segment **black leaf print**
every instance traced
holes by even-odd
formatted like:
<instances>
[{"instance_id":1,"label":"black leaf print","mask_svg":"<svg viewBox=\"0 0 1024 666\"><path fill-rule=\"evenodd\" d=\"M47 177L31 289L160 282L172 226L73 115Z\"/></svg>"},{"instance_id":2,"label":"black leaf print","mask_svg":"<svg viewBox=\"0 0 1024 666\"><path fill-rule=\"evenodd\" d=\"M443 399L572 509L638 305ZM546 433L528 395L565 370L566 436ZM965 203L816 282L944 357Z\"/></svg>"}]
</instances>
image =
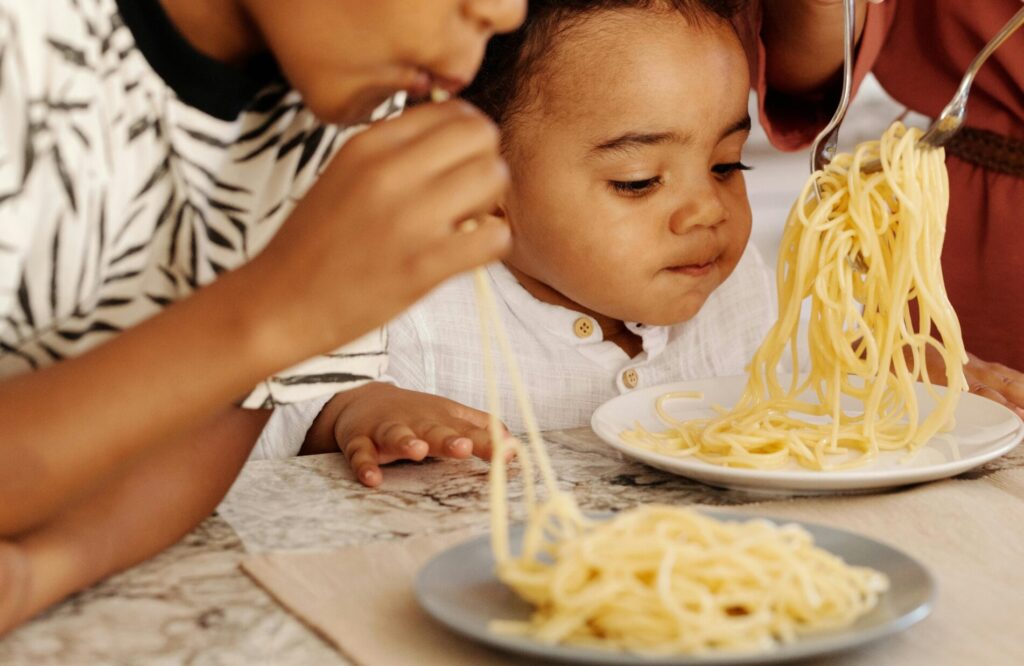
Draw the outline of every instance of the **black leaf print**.
<instances>
[{"instance_id":1,"label":"black leaf print","mask_svg":"<svg viewBox=\"0 0 1024 666\"><path fill-rule=\"evenodd\" d=\"M321 125L316 128L309 136L306 141L295 172L297 177L309 162L319 147L325 135L325 128Z\"/></svg>"},{"instance_id":2,"label":"black leaf print","mask_svg":"<svg viewBox=\"0 0 1024 666\"><path fill-rule=\"evenodd\" d=\"M168 154L163 161L159 163L141 189L135 196L136 200L140 199L162 179L169 173L170 167L170 155Z\"/></svg>"},{"instance_id":3,"label":"black leaf print","mask_svg":"<svg viewBox=\"0 0 1024 666\"><path fill-rule=\"evenodd\" d=\"M283 100L291 90L284 86L270 86L254 100L247 110L256 113L263 113L278 108Z\"/></svg>"},{"instance_id":4,"label":"black leaf print","mask_svg":"<svg viewBox=\"0 0 1024 666\"><path fill-rule=\"evenodd\" d=\"M62 156L59 146L54 146L53 150L53 154L58 174L70 203L72 211L77 213L77 202L73 184Z\"/></svg>"},{"instance_id":5,"label":"black leaf print","mask_svg":"<svg viewBox=\"0 0 1024 666\"><path fill-rule=\"evenodd\" d=\"M248 213L246 210L237 206L220 201L207 195L206 198L211 207L217 210L229 214L231 213L242 214Z\"/></svg>"},{"instance_id":6,"label":"black leaf print","mask_svg":"<svg viewBox=\"0 0 1024 666\"><path fill-rule=\"evenodd\" d=\"M280 160L284 159L290 152L303 143L306 137L306 131L300 131L293 137L280 147L277 155L277 159Z\"/></svg>"},{"instance_id":7,"label":"black leaf print","mask_svg":"<svg viewBox=\"0 0 1024 666\"><path fill-rule=\"evenodd\" d=\"M104 278L103 283L105 285L132 279L141 275L143 271L139 270L133 270L109 275Z\"/></svg>"},{"instance_id":8,"label":"black leaf print","mask_svg":"<svg viewBox=\"0 0 1024 666\"><path fill-rule=\"evenodd\" d=\"M60 265L59 260L59 252L61 235L59 231L61 226L58 219L56 226L58 232L54 234L51 249L51 256L50 261L53 268L49 296L51 313L55 316L58 312L58 290L59 272L56 267Z\"/></svg>"},{"instance_id":9,"label":"black leaf print","mask_svg":"<svg viewBox=\"0 0 1024 666\"><path fill-rule=\"evenodd\" d=\"M34 316L28 291L28 287L23 274L18 291L18 301L25 320L29 327L34 328L36 320Z\"/></svg>"},{"instance_id":10,"label":"black leaf print","mask_svg":"<svg viewBox=\"0 0 1024 666\"><path fill-rule=\"evenodd\" d=\"M66 329L58 329L55 334L65 340L71 342L75 342L80 340L86 336L98 333L116 333L121 331L120 328L108 322L98 320L93 322L86 328L78 331Z\"/></svg>"},{"instance_id":11,"label":"black leaf print","mask_svg":"<svg viewBox=\"0 0 1024 666\"><path fill-rule=\"evenodd\" d=\"M271 218L283 207L284 203L283 201L277 203L262 217L260 221L265 221Z\"/></svg>"},{"instance_id":12,"label":"black leaf print","mask_svg":"<svg viewBox=\"0 0 1024 666\"><path fill-rule=\"evenodd\" d=\"M87 60L83 51L65 43L52 38L47 39L49 45L59 53L67 63L80 67L87 67Z\"/></svg>"},{"instance_id":13,"label":"black leaf print","mask_svg":"<svg viewBox=\"0 0 1024 666\"><path fill-rule=\"evenodd\" d=\"M233 243L210 224L204 224L205 228L206 234L210 241L219 246L229 250L234 250L235 248Z\"/></svg>"},{"instance_id":14,"label":"black leaf print","mask_svg":"<svg viewBox=\"0 0 1024 666\"><path fill-rule=\"evenodd\" d=\"M198 171L218 189L233 193L247 194L251 194L251 190L247 188L226 183L222 181L209 169L194 161L190 160L184 156L178 156L181 162L185 164L189 167Z\"/></svg>"},{"instance_id":15,"label":"black leaf print","mask_svg":"<svg viewBox=\"0 0 1024 666\"><path fill-rule=\"evenodd\" d=\"M173 191L168 196L167 200L163 207L158 214L154 228L154 231L160 229L167 220L171 218L172 213L175 200L175 195Z\"/></svg>"},{"instance_id":16,"label":"black leaf print","mask_svg":"<svg viewBox=\"0 0 1024 666\"><path fill-rule=\"evenodd\" d=\"M188 128L186 127L180 127L180 129L192 138L204 144L221 149L226 149L230 147L230 144L220 139L202 131Z\"/></svg>"},{"instance_id":17,"label":"black leaf print","mask_svg":"<svg viewBox=\"0 0 1024 666\"><path fill-rule=\"evenodd\" d=\"M227 267L222 265L216 261L210 260L209 263L215 274L219 276L229 270Z\"/></svg>"},{"instance_id":18,"label":"black leaf print","mask_svg":"<svg viewBox=\"0 0 1024 666\"><path fill-rule=\"evenodd\" d=\"M302 108L302 104L293 104L277 108L263 123L254 129L241 135L236 143L240 144L245 143L261 137L285 115L285 114Z\"/></svg>"},{"instance_id":19,"label":"black leaf print","mask_svg":"<svg viewBox=\"0 0 1024 666\"><path fill-rule=\"evenodd\" d=\"M74 101L62 100L56 101L50 100L46 100L45 103L49 110L56 112L66 112L88 110L91 106L88 101Z\"/></svg>"},{"instance_id":20,"label":"black leaf print","mask_svg":"<svg viewBox=\"0 0 1024 666\"><path fill-rule=\"evenodd\" d=\"M128 142L131 143L148 130L154 125L154 121L148 117L144 117L136 120L128 126Z\"/></svg>"},{"instance_id":21,"label":"black leaf print","mask_svg":"<svg viewBox=\"0 0 1024 666\"><path fill-rule=\"evenodd\" d=\"M263 153L279 143L282 138L282 134L278 133L271 137L255 150L237 159L236 162L241 163L252 161Z\"/></svg>"},{"instance_id":22,"label":"black leaf print","mask_svg":"<svg viewBox=\"0 0 1024 666\"><path fill-rule=\"evenodd\" d=\"M241 238L243 254L245 258L249 258L247 226L242 221L235 217L229 216L229 219L231 223L238 232Z\"/></svg>"},{"instance_id":23,"label":"black leaf print","mask_svg":"<svg viewBox=\"0 0 1024 666\"><path fill-rule=\"evenodd\" d=\"M38 370L40 366L38 362L30 355L4 342L0 342L0 348L3 352L17 357L22 359L28 363L32 370Z\"/></svg>"},{"instance_id":24,"label":"black leaf print","mask_svg":"<svg viewBox=\"0 0 1024 666\"><path fill-rule=\"evenodd\" d=\"M292 377L275 377L275 381L284 386L289 386L328 383L340 383L371 380L374 378L363 375L348 373L322 373L324 374L294 376Z\"/></svg>"},{"instance_id":25,"label":"black leaf print","mask_svg":"<svg viewBox=\"0 0 1024 666\"><path fill-rule=\"evenodd\" d=\"M83 146L87 149L91 148L91 143L88 137L82 129L76 124L72 124L71 127L72 130L80 141L82 142Z\"/></svg>"},{"instance_id":26,"label":"black leaf print","mask_svg":"<svg viewBox=\"0 0 1024 666\"><path fill-rule=\"evenodd\" d=\"M134 302L134 299L122 297L121 298L115 297L101 299L97 303L97 308L110 308L128 305Z\"/></svg>"},{"instance_id":27,"label":"black leaf print","mask_svg":"<svg viewBox=\"0 0 1024 666\"><path fill-rule=\"evenodd\" d=\"M149 239L126 250L109 261L109 265L112 267L125 260L147 249L150 244Z\"/></svg>"},{"instance_id":28,"label":"black leaf print","mask_svg":"<svg viewBox=\"0 0 1024 666\"><path fill-rule=\"evenodd\" d=\"M172 229L168 254L168 263L173 266L177 260L177 251L179 235L183 227L186 214L192 208L191 203L186 201L182 205L179 209Z\"/></svg>"},{"instance_id":29,"label":"black leaf print","mask_svg":"<svg viewBox=\"0 0 1024 666\"><path fill-rule=\"evenodd\" d=\"M189 267L190 271L186 278L190 286L194 289L198 287L198 264L199 258L197 234L193 231L190 234L190 258ZM200 209L194 209L198 214Z\"/></svg>"},{"instance_id":30,"label":"black leaf print","mask_svg":"<svg viewBox=\"0 0 1024 666\"><path fill-rule=\"evenodd\" d=\"M38 345L50 358L51 362L56 363L64 360L64 355L55 350L51 347L43 342L39 342Z\"/></svg>"},{"instance_id":31,"label":"black leaf print","mask_svg":"<svg viewBox=\"0 0 1024 666\"><path fill-rule=\"evenodd\" d=\"M327 148L322 155L317 168L317 174L322 173L326 165L332 156L334 155L336 146L339 139L339 135L337 131L335 131L332 136Z\"/></svg>"},{"instance_id":32,"label":"black leaf print","mask_svg":"<svg viewBox=\"0 0 1024 666\"><path fill-rule=\"evenodd\" d=\"M115 246L119 246L128 230L131 229L133 222L137 220L147 209L143 206L138 206L123 224L114 237L112 243Z\"/></svg>"},{"instance_id":33,"label":"black leaf print","mask_svg":"<svg viewBox=\"0 0 1024 666\"><path fill-rule=\"evenodd\" d=\"M173 300L167 297L165 297L147 293L146 296L149 300L162 308L168 306L173 303Z\"/></svg>"}]
</instances>

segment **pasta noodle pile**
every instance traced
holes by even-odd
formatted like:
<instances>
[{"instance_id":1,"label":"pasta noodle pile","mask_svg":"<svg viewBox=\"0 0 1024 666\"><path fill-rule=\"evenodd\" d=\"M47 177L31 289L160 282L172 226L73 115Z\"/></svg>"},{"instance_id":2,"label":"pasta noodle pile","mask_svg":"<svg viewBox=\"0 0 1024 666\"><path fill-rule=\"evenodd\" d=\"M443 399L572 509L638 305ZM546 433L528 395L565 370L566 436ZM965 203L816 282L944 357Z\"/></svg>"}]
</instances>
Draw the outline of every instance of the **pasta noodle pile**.
<instances>
[{"instance_id":1,"label":"pasta noodle pile","mask_svg":"<svg viewBox=\"0 0 1024 666\"><path fill-rule=\"evenodd\" d=\"M876 141L864 142L851 154L840 154L823 170L810 177L790 215L783 237L777 273L780 316L752 359L745 391L734 408L709 419L680 422L667 415L664 402L684 396L670 394L658 400L657 411L670 430L660 433L647 432L640 424L620 436L630 445L678 456L690 456L725 466L767 469L783 467L794 461L811 470L839 470L860 466L876 458L880 450L913 452L942 429L951 427L954 409L967 384L962 369L967 360L957 318L945 292L940 261L948 203L948 179L942 150L919 147L920 131L896 122ZM810 299L808 372L794 372L788 381L780 377L779 366L788 353L793 366L798 367L798 331L804 299ZM935 390L924 362L929 347L944 360L946 392ZM883 171L869 174L861 171L860 164L879 157ZM929 399L920 405L914 383L923 382ZM823 192L820 201L814 194L815 180Z\"/></svg>"},{"instance_id":2,"label":"pasta noodle pile","mask_svg":"<svg viewBox=\"0 0 1024 666\"><path fill-rule=\"evenodd\" d=\"M491 471L491 537L498 578L536 609L528 622L502 621L493 624L492 631L527 636L549 644L565 643L649 654L691 654L714 650L749 651L768 650L809 633L848 626L874 608L889 582L883 574L868 568L851 566L814 544L811 535L798 525L777 526L767 521L725 522L706 517L683 507L643 505L601 522L584 517L571 493L560 491L500 320L494 297L483 271L474 276L481 316L493 452ZM498 340L527 429L529 447L505 437L501 427L496 379L490 349L491 332ZM509 542L509 507L505 461L513 450L522 466L527 517L520 553L513 555ZM547 499L539 501L534 466L538 469Z\"/></svg>"},{"instance_id":3,"label":"pasta noodle pile","mask_svg":"<svg viewBox=\"0 0 1024 666\"><path fill-rule=\"evenodd\" d=\"M766 650L806 633L847 626L872 609L889 584L885 576L868 568L847 566L842 560L815 546L810 535L796 524L779 527L766 521L720 522L681 507L643 505L602 522L585 518L571 494L560 490L514 358L503 329L495 298L482 268L474 275L482 335L493 450L490 477L491 538L498 578L536 608L529 622L497 622L492 630L529 636L546 643L569 643L646 653L696 653L713 649ZM528 447L505 436L501 423L498 387L490 348L492 335L497 339L527 431ZM506 459L514 451L523 470L527 518L521 551L514 555L510 549ZM534 469L536 464L547 499L538 499ZM477 225L471 220L461 228L469 232ZM443 101L446 96L435 91L433 101Z\"/></svg>"}]
</instances>

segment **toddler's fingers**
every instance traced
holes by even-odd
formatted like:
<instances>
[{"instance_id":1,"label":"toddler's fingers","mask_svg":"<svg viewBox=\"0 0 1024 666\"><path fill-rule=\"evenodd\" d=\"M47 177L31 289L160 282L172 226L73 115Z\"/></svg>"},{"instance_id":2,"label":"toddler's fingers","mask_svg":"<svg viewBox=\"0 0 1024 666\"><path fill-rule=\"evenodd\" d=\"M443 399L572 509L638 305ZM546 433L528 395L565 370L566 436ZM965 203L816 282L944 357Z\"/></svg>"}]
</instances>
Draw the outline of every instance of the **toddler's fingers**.
<instances>
[{"instance_id":1,"label":"toddler's fingers","mask_svg":"<svg viewBox=\"0 0 1024 666\"><path fill-rule=\"evenodd\" d=\"M389 421L379 425L374 434L374 438L380 449L381 458L384 463L405 459L415 461L422 461L430 452L429 444L421 438L409 427L401 422Z\"/></svg>"},{"instance_id":2,"label":"toddler's fingers","mask_svg":"<svg viewBox=\"0 0 1024 666\"><path fill-rule=\"evenodd\" d=\"M380 468L377 449L373 441L368 436L357 436L350 440L341 449L359 482L368 487L374 487L379 486L383 479L382 472Z\"/></svg>"},{"instance_id":3,"label":"toddler's fingers","mask_svg":"<svg viewBox=\"0 0 1024 666\"><path fill-rule=\"evenodd\" d=\"M430 454L437 457L466 458L472 455L474 448L474 444L472 440L455 429L446 425L430 422L417 428L418 433L430 445Z\"/></svg>"}]
</instances>

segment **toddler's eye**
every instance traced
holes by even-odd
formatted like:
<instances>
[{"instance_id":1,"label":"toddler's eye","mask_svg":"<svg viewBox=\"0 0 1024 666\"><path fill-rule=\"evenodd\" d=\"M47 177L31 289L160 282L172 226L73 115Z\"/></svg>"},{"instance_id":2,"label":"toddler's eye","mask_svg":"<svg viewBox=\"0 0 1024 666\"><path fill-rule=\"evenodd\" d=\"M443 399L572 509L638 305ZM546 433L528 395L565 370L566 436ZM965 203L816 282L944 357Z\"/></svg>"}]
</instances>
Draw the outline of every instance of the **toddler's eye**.
<instances>
[{"instance_id":1,"label":"toddler's eye","mask_svg":"<svg viewBox=\"0 0 1024 666\"><path fill-rule=\"evenodd\" d=\"M712 168L712 172L723 179L728 177L739 171L746 171L751 169L751 167L740 162L733 162L714 165Z\"/></svg>"},{"instance_id":2,"label":"toddler's eye","mask_svg":"<svg viewBox=\"0 0 1024 666\"><path fill-rule=\"evenodd\" d=\"M646 179L627 181L609 181L610 186L618 193L627 196L636 197L640 197L650 193L662 183L660 176Z\"/></svg>"}]
</instances>

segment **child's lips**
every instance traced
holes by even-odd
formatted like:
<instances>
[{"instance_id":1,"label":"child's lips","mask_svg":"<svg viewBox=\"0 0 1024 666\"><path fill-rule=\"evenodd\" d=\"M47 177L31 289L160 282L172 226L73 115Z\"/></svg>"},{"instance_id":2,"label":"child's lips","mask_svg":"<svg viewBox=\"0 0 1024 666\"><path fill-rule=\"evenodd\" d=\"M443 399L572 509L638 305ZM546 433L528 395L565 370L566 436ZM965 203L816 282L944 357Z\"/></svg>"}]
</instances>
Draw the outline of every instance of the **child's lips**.
<instances>
[{"instance_id":1,"label":"child's lips","mask_svg":"<svg viewBox=\"0 0 1024 666\"><path fill-rule=\"evenodd\" d=\"M709 261L700 263L694 263L670 266L665 269L671 273L693 277L701 277L706 275L712 271L718 261L718 257Z\"/></svg>"}]
</instances>

